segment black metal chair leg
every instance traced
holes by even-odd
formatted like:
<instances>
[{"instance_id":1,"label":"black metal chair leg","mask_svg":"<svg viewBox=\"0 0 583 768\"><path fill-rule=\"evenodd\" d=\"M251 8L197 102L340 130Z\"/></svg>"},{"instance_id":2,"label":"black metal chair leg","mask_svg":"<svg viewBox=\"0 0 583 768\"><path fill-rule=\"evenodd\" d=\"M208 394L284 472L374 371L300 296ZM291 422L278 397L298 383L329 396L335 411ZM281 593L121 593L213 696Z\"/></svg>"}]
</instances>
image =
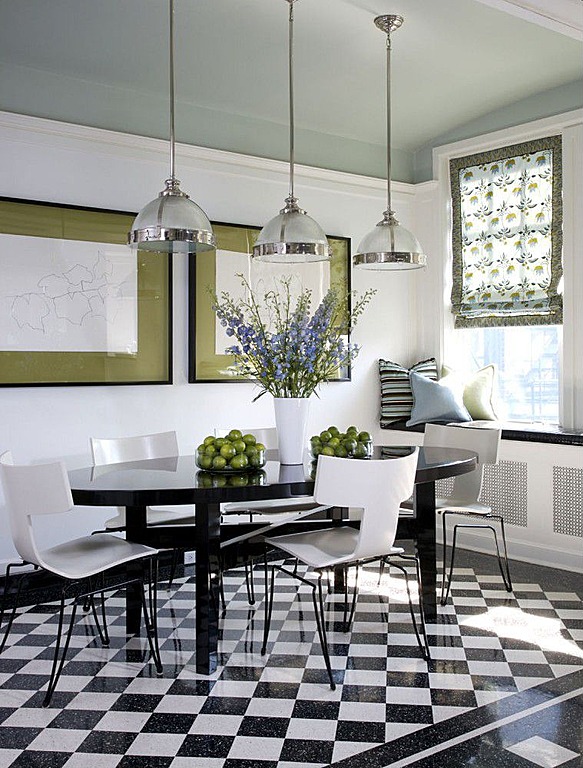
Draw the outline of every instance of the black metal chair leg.
<instances>
[{"instance_id":1,"label":"black metal chair leg","mask_svg":"<svg viewBox=\"0 0 583 768\"><path fill-rule=\"evenodd\" d=\"M178 549L174 549L172 555L172 559L170 573L168 582L167 586L167 590L171 590L176 573L179 557L182 551Z\"/></svg>"},{"instance_id":2,"label":"black metal chair leg","mask_svg":"<svg viewBox=\"0 0 583 768\"><path fill-rule=\"evenodd\" d=\"M104 592L100 592L101 606L101 611L103 626L102 626L97 613L97 609L95 603L95 598L93 594L89 598L86 596L83 603L83 608L88 600L92 611L94 620L103 646L108 647L110 643L110 640L107 627L105 607L105 597ZM102 574L102 582L104 580Z\"/></svg>"},{"instance_id":3,"label":"black metal chair leg","mask_svg":"<svg viewBox=\"0 0 583 768\"><path fill-rule=\"evenodd\" d=\"M265 578L265 604L264 627L263 640L261 650L261 655L265 655L266 651L272 615L274 593L275 571L273 566L271 570L271 581L268 590L268 568L267 555L266 552L264 556Z\"/></svg>"},{"instance_id":4,"label":"black metal chair leg","mask_svg":"<svg viewBox=\"0 0 583 768\"><path fill-rule=\"evenodd\" d=\"M28 574L24 573L17 577L18 581L14 597L14 602L13 607L8 618L0 646L0 654L2 653L5 647L16 615L23 582L28 578ZM9 583L8 581L10 565L14 567L20 567L24 564L10 564L7 568L7 575L5 583L5 589L0 617L0 627L4 619Z\"/></svg>"},{"instance_id":5,"label":"black metal chair leg","mask_svg":"<svg viewBox=\"0 0 583 768\"><path fill-rule=\"evenodd\" d=\"M146 598L144 584L142 580L140 592L140 595L145 622L147 637L152 657L153 658L157 674L162 675L163 669L160 653L157 629L156 604L156 599L151 597L149 601L152 613L148 617L148 608ZM156 585L154 583L154 595Z\"/></svg>"},{"instance_id":6,"label":"black metal chair leg","mask_svg":"<svg viewBox=\"0 0 583 768\"><path fill-rule=\"evenodd\" d=\"M250 562L246 562L244 566L245 570L245 579L248 601L249 605L254 605L255 603L254 575L253 574L253 565L252 561Z\"/></svg>"},{"instance_id":7,"label":"black metal chair leg","mask_svg":"<svg viewBox=\"0 0 583 768\"><path fill-rule=\"evenodd\" d=\"M318 633L324 657L326 667L329 677L331 690L335 690L336 686L333 678L328 647L325 625L325 619L324 604L322 588L322 573L319 573L317 585L318 593L318 602L316 599L316 587L313 586L312 596L315 612Z\"/></svg>"},{"instance_id":8,"label":"black metal chair leg","mask_svg":"<svg viewBox=\"0 0 583 768\"><path fill-rule=\"evenodd\" d=\"M351 605L350 613L347 620L346 614L347 610L348 572L348 567L345 572L346 594L344 616L344 632L348 632L352 624L355 612L358 594L358 585L360 569L360 565L357 563L355 567L355 582Z\"/></svg>"},{"instance_id":9,"label":"black metal chair leg","mask_svg":"<svg viewBox=\"0 0 583 768\"><path fill-rule=\"evenodd\" d=\"M60 608L56 642L52 668L47 691L43 703L43 707L48 707L62 671L68 650L77 610L77 604L74 600L72 604L72 609L70 621L63 648L61 652L60 651L64 620L65 602L65 590L63 590L61 597L61 604Z\"/></svg>"},{"instance_id":10,"label":"black metal chair leg","mask_svg":"<svg viewBox=\"0 0 583 768\"><path fill-rule=\"evenodd\" d=\"M224 578L223 571L220 569L218 578L219 596L221 607L223 614L226 612L226 601L224 589Z\"/></svg>"},{"instance_id":11,"label":"black metal chair leg","mask_svg":"<svg viewBox=\"0 0 583 768\"><path fill-rule=\"evenodd\" d=\"M423 656L425 660L429 661L431 659L428 640L426 632L423 610L421 606L421 600L419 600L420 609L421 635L417 625L410 588L407 571L402 565L393 562L392 565L400 570L403 574L405 578L406 591L408 596L409 608L413 626L417 641ZM418 585L420 589L419 571L418 573ZM410 559L406 557L403 559ZM423 637L422 640L421 633Z\"/></svg>"},{"instance_id":12,"label":"black metal chair leg","mask_svg":"<svg viewBox=\"0 0 583 768\"><path fill-rule=\"evenodd\" d=\"M504 520L500 516L499 523L500 521L502 539L503 543L504 557L506 568L506 579L503 571L502 564L499 559L499 564L506 590L510 593L513 589L509 566L508 554L506 537L505 530Z\"/></svg>"},{"instance_id":13,"label":"black metal chair leg","mask_svg":"<svg viewBox=\"0 0 583 768\"><path fill-rule=\"evenodd\" d=\"M382 579L382 578L384 574L385 562L382 558L379 562L379 574L377 586L380 586Z\"/></svg>"},{"instance_id":14,"label":"black metal chair leg","mask_svg":"<svg viewBox=\"0 0 583 768\"><path fill-rule=\"evenodd\" d=\"M445 510L441 513L442 517L442 578L440 600L440 605L445 605L447 598L446 596L444 599L446 582L447 560L447 534L446 517L447 513ZM453 552L452 554L452 561L453 559Z\"/></svg>"},{"instance_id":15,"label":"black metal chair leg","mask_svg":"<svg viewBox=\"0 0 583 768\"><path fill-rule=\"evenodd\" d=\"M446 582L446 588L444 595L442 591L440 602L443 607L446 603L450 592L455 559L455 555L457 542L457 533L460 526L456 524L454 525L451 551L450 558L450 564Z\"/></svg>"}]
</instances>

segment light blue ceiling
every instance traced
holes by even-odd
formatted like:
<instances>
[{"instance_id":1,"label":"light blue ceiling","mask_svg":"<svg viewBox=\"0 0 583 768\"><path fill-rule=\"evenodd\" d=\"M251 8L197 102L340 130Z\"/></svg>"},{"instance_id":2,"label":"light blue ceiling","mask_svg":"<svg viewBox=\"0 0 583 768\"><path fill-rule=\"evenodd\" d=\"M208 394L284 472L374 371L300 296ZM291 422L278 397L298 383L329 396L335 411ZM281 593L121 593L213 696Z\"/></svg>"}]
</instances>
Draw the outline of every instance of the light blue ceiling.
<instances>
[{"instance_id":1,"label":"light blue ceiling","mask_svg":"<svg viewBox=\"0 0 583 768\"><path fill-rule=\"evenodd\" d=\"M410 180L427 173L422 155L436 139L454 135L461 125L479 131L480 122L493 114L511 122L514 105L521 103L514 122L583 105L581 43L472 0L300 0L295 4L297 160L303 163L382 177L385 160L384 77L385 38L372 24L375 13L401 12L406 22L393 38L393 157L395 178ZM168 77L167 0L0 0L0 107L6 110L162 138L168 137ZM179 141L280 159L287 158L287 2L277 0L176 0L177 136Z\"/></svg>"}]
</instances>

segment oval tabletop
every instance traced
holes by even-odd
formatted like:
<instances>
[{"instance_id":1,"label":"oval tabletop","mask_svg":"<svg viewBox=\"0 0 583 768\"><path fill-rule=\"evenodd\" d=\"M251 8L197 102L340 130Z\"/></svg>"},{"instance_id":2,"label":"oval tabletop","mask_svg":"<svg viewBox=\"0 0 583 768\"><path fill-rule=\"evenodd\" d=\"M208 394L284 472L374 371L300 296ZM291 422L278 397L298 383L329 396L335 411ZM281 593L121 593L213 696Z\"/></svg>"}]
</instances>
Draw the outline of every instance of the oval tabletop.
<instances>
[{"instance_id":1,"label":"oval tabletop","mask_svg":"<svg viewBox=\"0 0 583 768\"><path fill-rule=\"evenodd\" d=\"M215 503L289 497L313 493L315 472L312 464L285 466L276 461L268 461L263 469L247 473L235 473L231 475L217 475L198 470L194 456L181 456L83 468L68 472L75 504L134 506L161 504L178 504ZM476 455L468 450L432 447L420 449L415 483L423 483L472 471L476 466ZM414 449L410 446L398 447L375 446L373 458L391 459L408 454Z\"/></svg>"}]
</instances>

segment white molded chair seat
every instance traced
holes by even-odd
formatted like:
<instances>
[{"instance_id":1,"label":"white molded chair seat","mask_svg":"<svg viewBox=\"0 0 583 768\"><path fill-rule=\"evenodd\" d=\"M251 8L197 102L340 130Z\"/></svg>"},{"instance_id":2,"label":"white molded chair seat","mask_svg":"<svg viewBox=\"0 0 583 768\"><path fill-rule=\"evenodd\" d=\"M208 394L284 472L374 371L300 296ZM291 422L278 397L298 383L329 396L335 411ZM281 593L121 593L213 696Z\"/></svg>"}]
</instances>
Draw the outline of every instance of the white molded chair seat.
<instances>
[{"instance_id":1,"label":"white molded chair seat","mask_svg":"<svg viewBox=\"0 0 583 768\"><path fill-rule=\"evenodd\" d=\"M357 550L359 537L359 530L349 527L339 527L317 531L311 531L279 536L275 539L268 539L269 543L286 552L311 567L317 569L331 567L354 561L354 554ZM390 547L386 555L403 553L404 549L396 547Z\"/></svg>"},{"instance_id":2,"label":"white molded chair seat","mask_svg":"<svg viewBox=\"0 0 583 768\"><path fill-rule=\"evenodd\" d=\"M493 513L491 507L479 501L482 485L484 465L497 463L501 432L500 428L483 428L445 425L427 424L425 428L424 447L448 447L470 450L477 454L477 466L474 471L455 477L452 492L449 497L436 499L436 512L442 515L442 545L443 567L440 603L444 606L450 591L455 559L457 536L459 528L474 528L489 529L494 536L499 568L507 591L512 589L503 516ZM449 567L447 561L447 531L446 520L449 515L478 518L480 523L455 523ZM503 557L501 554L496 529L484 520L499 522L503 544Z\"/></svg>"},{"instance_id":3,"label":"white molded chair seat","mask_svg":"<svg viewBox=\"0 0 583 768\"><path fill-rule=\"evenodd\" d=\"M87 578L119 565L138 559L143 558L145 554L144 545L127 541L119 537L108 534L95 534L91 536L81 537L38 552L38 565L64 578L76 580ZM152 555L157 554L158 550L147 547Z\"/></svg>"},{"instance_id":4,"label":"white molded chair seat","mask_svg":"<svg viewBox=\"0 0 583 768\"><path fill-rule=\"evenodd\" d=\"M94 466L171 457L177 457L179 452L176 431L169 431L161 433L117 438L90 438L91 448ZM194 524L194 508L190 506L162 506L147 509L147 525ZM105 528L109 530L119 530L126 527L125 508L117 508L117 515L105 521Z\"/></svg>"},{"instance_id":5,"label":"white molded chair seat","mask_svg":"<svg viewBox=\"0 0 583 768\"><path fill-rule=\"evenodd\" d=\"M419 582L419 570L417 558L403 555L403 550L394 546L400 503L412 494L419 450L414 448L410 455L394 459L364 461L319 455L314 496L319 505L361 508L362 514L359 529L343 526L266 538L266 543L291 555L317 572L318 580L316 584L278 565L272 566L270 592L265 602L266 611L262 654L266 651L273 605L275 571L280 570L311 586L317 626L331 687L335 688L326 639L324 607L321 582L323 570L340 565L354 565L358 567L361 563L379 559L394 565L388 558L396 555L415 561ZM424 657L430 658L422 607L420 603L422 639L418 631L407 581L410 609L418 642ZM345 604L345 627L349 627L356 607L357 587L356 583L349 620L346 622L347 607ZM407 578L405 568L398 566ZM315 601L317 587L319 600Z\"/></svg>"},{"instance_id":6,"label":"white molded chair seat","mask_svg":"<svg viewBox=\"0 0 583 768\"><path fill-rule=\"evenodd\" d=\"M462 499L458 499L443 497L445 498L436 498L436 509L446 509L453 513L458 511L461 515L465 512L470 512L477 515L486 515L491 514L492 510L491 507L475 500L474 502Z\"/></svg>"},{"instance_id":7,"label":"white molded chair seat","mask_svg":"<svg viewBox=\"0 0 583 768\"><path fill-rule=\"evenodd\" d=\"M139 560L149 559L150 565L158 550L142 544L129 542L108 533L81 537L46 548L39 547L35 534L33 518L42 515L64 514L71 511L74 505L66 469L62 462L26 466L14 465L9 451L0 455L0 474L7 499L9 519L14 545L23 561L7 566L5 586L0 617L1 625L6 608L11 568L32 565L61 577L68 582L62 591L59 622L52 669L44 706L50 702L64 664L78 604L89 601L102 641L106 646L109 642L106 625L103 592L121 587L119 582L106 588L104 577L99 589L94 589L90 580L115 568ZM150 592L150 619L143 589L143 577L136 576L129 579L122 579L122 584L139 583L149 644L158 673L162 671L156 631L155 598L155 583ZM83 587L86 581L87 587L71 599L73 608L64 647L61 654L61 642L66 599L71 598L71 583ZM7 623L0 647L0 652L4 649L16 613L22 580L30 575L26 571L20 577L12 611ZM99 623L93 597L99 593L102 597L103 628Z\"/></svg>"}]
</instances>

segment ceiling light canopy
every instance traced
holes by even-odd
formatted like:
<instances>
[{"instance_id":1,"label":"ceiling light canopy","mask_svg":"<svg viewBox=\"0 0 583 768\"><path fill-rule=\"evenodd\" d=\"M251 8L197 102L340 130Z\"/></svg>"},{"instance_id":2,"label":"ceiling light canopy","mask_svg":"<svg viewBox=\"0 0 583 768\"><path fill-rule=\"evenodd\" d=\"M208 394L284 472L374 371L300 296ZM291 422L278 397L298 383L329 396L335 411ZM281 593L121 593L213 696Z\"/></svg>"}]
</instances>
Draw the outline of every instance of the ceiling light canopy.
<instances>
[{"instance_id":1,"label":"ceiling light canopy","mask_svg":"<svg viewBox=\"0 0 583 768\"><path fill-rule=\"evenodd\" d=\"M387 78L387 207L380 222L362 239L353 260L354 266L361 269L378 270L400 270L424 267L426 263L426 257L416 237L398 222L392 209L391 190L391 75L390 66L391 44L391 33L402 25L403 17L396 15L384 15L374 18L374 24L386 34Z\"/></svg>"},{"instance_id":2,"label":"ceiling light canopy","mask_svg":"<svg viewBox=\"0 0 583 768\"><path fill-rule=\"evenodd\" d=\"M325 234L319 224L307 214L305 210L301 209L294 194L294 116L293 61L293 5L296 0L285 0L289 5L289 34L288 41L289 87L289 141L290 145L289 162L290 166L289 177L289 194L281 211L262 228L253 250L253 257L260 261L289 264L330 260L330 248Z\"/></svg>"},{"instance_id":3,"label":"ceiling light canopy","mask_svg":"<svg viewBox=\"0 0 583 768\"><path fill-rule=\"evenodd\" d=\"M175 154L174 43L174 0L169 0L170 98L170 177L166 180L164 190L141 210L135 219L128 237L128 243L133 248L158 252L193 253L210 250L216 248L216 240L208 218L202 209L185 193L180 188L180 183L175 174Z\"/></svg>"}]
</instances>

